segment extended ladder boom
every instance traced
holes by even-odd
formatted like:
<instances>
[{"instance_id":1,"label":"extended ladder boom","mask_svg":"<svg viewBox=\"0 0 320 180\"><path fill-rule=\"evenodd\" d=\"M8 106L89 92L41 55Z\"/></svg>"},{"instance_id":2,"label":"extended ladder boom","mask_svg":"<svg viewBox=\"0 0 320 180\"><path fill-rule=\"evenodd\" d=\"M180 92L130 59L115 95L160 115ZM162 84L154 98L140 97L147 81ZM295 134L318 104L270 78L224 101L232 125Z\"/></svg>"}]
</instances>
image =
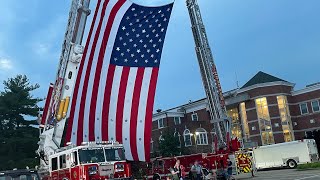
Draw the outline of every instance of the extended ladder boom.
<instances>
[{"instance_id":1,"label":"extended ladder boom","mask_svg":"<svg viewBox=\"0 0 320 180\"><path fill-rule=\"evenodd\" d=\"M72 0L71 9L70 8L68 23L63 43L57 72L52 97L46 97L51 99L51 103L48 109L49 109L48 118L53 114L55 114L59 106L59 101L64 98L62 94L65 88L64 86L68 85L67 90L73 90L69 86L65 79L66 79L68 70L68 66L70 61L70 59L73 54L73 48L77 45L81 45L87 17L90 13L89 6L90 0ZM52 128L48 123L46 129ZM76 48L81 48L80 46ZM67 94L70 95L70 93Z\"/></svg>"},{"instance_id":2,"label":"extended ladder boom","mask_svg":"<svg viewBox=\"0 0 320 180\"><path fill-rule=\"evenodd\" d=\"M48 156L61 147L63 132L65 127L69 103L73 92L77 71L82 55L84 47L81 45L87 18L90 13L89 4L91 0L72 0L71 8L69 13L69 17L64 39L55 82L53 86L53 89L48 98L48 106L44 109L48 110L43 118L44 122L40 127L40 141L38 142L39 146L37 152L41 158L40 163L40 169L45 171L49 168L48 163Z\"/></svg>"},{"instance_id":3,"label":"extended ladder boom","mask_svg":"<svg viewBox=\"0 0 320 180\"><path fill-rule=\"evenodd\" d=\"M218 143L220 148L226 146L227 140L227 129L230 129L227 125L228 120L226 116L226 112L225 108L224 99L217 71L209 44L205 28L202 19L200 11L198 4L196 0L188 0L186 1L189 13L192 26L192 30L194 38L197 57L200 68L202 79L208 102L210 115L213 123L215 132L219 142Z\"/></svg>"}]
</instances>

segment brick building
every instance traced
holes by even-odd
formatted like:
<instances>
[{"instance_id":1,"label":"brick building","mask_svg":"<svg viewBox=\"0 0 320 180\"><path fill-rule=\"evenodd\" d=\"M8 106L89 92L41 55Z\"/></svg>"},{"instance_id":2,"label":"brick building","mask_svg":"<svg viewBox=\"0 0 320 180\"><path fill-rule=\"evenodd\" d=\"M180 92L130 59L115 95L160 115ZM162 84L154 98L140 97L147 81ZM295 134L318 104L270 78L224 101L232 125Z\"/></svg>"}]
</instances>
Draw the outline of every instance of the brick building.
<instances>
[{"instance_id":1,"label":"brick building","mask_svg":"<svg viewBox=\"0 0 320 180\"><path fill-rule=\"evenodd\" d=\"M298 90L294 90L294 84L268 74L263 72L259 72L245 84L241 88L230 91L224 93L228 116L233 120L232 134L243 140L245 146L249 146L264 145L302 139L305 135L308 132L320 129L320 110L319 106L320 94L320 83L310 85L303 89ZM211 152L213 148L212 124L210 124L210 119L206 99L200 99L200 100L192 102L170 109L163 111L159 111L153 115L153 123L151 147L151 153L158 152L159 142L163 139L162 134L169 132L174 134L179 140L180 144L176 145L188 149L187 153L204 152Z\"/></svg>"}]
</instances>

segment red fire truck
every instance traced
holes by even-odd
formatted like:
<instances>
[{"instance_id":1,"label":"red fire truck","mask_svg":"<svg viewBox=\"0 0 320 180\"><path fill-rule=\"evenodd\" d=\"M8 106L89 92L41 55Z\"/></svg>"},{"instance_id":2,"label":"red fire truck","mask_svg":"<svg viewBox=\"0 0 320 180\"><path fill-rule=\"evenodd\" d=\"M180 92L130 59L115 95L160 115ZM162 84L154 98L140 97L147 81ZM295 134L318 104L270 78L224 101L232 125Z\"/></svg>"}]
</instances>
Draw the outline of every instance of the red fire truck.
<instances>
[{"instance_id":1,"label":"red fire truck","mask_svg":"<svg viewBox=\"0 0 320 180\"><path fill-rule=\"evenodd\" d=\"M125 159L123 145L116 142L103 142L99 143L95 142L87 142L89 143L84 143L80 146L74 146L70 145L49 156L49 172L40 172L40 174L44 180L64 180L68 179L71 180L84 180L117 179L131 179L131 167L129 163Z\"/></svg>"},{"instance_id":2,"label":"red fire truck","mask_svg":"<svg viewBox=\"0 0 320 180\"><path fill-rule=\"evenodd\" d=\"M229 142L229 146L225 149L217 150L216 153L201 153L197 154L185 155L173 157L159 157L151 159L151 162L147 163L140 163L135 165L140 167L140 168L144 173L146 179L164 179L171 176L170 168L173 168L178 159L183 168L182 176L188 179L192 179L189 177L192 175L191 170L192 165L197 161L202 166L203 170L203 174L205 179L210 179L210 177L215 177L218 179L222 178L223 174L224 169L225 171L228 166L228 160L232 161L232 166L235 168L236 162L233 156L240 148L240 143L236 137ZM234 173L236 169L233 169Z\"/></svg>"},{"instance_id":3,"label":"red fire truck","mask_svg":"<svg viewBox=\"0 0 320 180\"><path fill-rule=\"evenodd\" d=\"M165 178L171 175L170 168L173 168L177 160L180 160L180 163L183 168L182 175L183 177L192 179L191 178L192 175L191 168L195 161L197 161L201 165L203 169L203 173L204 177L215 176L215 172L219 169L223 167L227 167L226 163L228 158L228 154L227 153L225 154L196 154L181 156L165 158L156 158L151 161L152 162L147 165L151 166L148 170L147 175L148 179L160 179Z\"/></svg>"}]
</instances>

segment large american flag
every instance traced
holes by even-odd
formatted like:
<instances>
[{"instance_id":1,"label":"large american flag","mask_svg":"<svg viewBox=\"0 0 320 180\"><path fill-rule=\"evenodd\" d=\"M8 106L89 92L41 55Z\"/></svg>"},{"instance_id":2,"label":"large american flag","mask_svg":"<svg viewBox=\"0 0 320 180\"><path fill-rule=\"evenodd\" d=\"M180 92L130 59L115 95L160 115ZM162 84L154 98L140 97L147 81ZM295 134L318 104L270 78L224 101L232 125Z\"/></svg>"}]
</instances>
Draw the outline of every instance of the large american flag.
<instances>
[{"instance_id":1,"label":"large american flag","mask_svg":"<svg viewBox=\"0 0 320 180\"><path fill-rule=\"evenodd\" d=\"M98 0L81 63L79 68L73 96L66 134L66 142L71 142L78 145L82 142L93 141L118 141L124 144L126 156L127 160L144 161L150 160L150 144L151 136L153 107L158 73L162 50L166 32L173 4L156 7L147 7L138 5L133 3L129 0Z\"/></svg>"}]
</instances>

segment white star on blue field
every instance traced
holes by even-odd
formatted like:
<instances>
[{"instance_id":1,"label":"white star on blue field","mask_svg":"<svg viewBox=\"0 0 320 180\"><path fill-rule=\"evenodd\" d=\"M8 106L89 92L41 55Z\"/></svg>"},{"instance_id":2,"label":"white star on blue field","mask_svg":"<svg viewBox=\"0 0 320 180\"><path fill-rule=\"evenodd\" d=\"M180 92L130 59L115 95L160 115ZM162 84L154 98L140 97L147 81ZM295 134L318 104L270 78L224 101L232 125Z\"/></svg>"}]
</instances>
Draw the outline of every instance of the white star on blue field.
<instances>
[{"instance_id":1,"label":"white star on blue field","mask_svg":"<svg viewBox=\"0 0 320 180\"><path fill-rule=\"evenodd\" d=\"M296 84L297 90L309 84L320 81L318 70L320 66L320 0L303 1L299 0L272 0L266 1L248 0L244 1L232 0L198 0L217 67L224 92L236 88L237 80L241 86L260 70ZM45 98L50 81L54 83L63 39L65 33L71 1L61 0L57 1L37 0L20 1L16 0L2 0L0 8L0 82L17 74L26 74L32 81L40 84L41 88L35 92L34 96ZM193 38L189 16L184 0L176 0L172 13L163 48L154 109L165 109L205 97L195 52ZM137 3L148 6L163 5L171 2L174 0L130 0ZM87 31L92 19L93 13L88 18ZM96 0L91 0L91 10L96 4ZM4 87L1 83L0 90Z\"/></svg>"}]
</instances>

